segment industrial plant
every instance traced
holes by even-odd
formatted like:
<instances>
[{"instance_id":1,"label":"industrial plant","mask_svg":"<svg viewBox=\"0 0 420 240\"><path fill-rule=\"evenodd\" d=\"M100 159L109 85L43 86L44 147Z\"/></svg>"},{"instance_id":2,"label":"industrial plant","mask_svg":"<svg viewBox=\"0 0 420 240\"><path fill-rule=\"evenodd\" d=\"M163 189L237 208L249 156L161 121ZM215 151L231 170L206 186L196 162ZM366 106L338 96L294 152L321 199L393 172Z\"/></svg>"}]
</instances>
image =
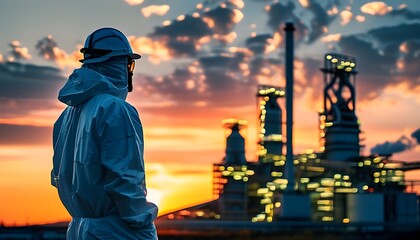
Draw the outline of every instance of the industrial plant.
<instances>
[{"instance_id":1,"label":"industrial plant","mask_svg":"<svg viewBox=\"0 0 420 240\"><path fill-rule=\"evenodd\" d=\"M356 88L357 63L354 57L333 53L324 54L324 63L320 70L324 77L323 96L323 107L319 114L319 149L293 155L292 137L293 139L293 24L286 24L286 88L261 85L256 90L256 97L259 121L258 126L258 161L248 161L245 156L245 140L240 131L247 126L247 121L239 119L225 119L222 125L231 132L226 140L226 154L221 162L213 164L213 201L166 214L157 219L158 228L178 228L195 226L196 230L202 227L223 222L227 226L232 223L252 229L253 223L262 228L270 225L258 225L259 222L272 223L284 223L286 227L301 226L323 228L329 224L337 227L354 226L361 227L365 230L383 230L388 226L412 226L419 231L419 199L416 194L406 192L407 186L404 176L406 171L420 169L420 163L407 163L391 160L389 156L376 155L364 156L360 154L362 146L360 123L356 115ZM285 100L285 104L278 103Z\"/></svg>"}]
</instances>

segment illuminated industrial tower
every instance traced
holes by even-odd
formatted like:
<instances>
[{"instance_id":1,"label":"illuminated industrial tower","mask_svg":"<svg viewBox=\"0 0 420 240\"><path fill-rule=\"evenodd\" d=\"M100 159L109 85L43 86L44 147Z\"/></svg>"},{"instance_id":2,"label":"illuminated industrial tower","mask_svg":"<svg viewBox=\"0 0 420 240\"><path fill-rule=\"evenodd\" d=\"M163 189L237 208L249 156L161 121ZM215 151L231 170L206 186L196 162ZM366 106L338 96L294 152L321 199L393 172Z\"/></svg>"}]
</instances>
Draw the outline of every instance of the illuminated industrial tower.
<instances>
[{"instance_id":1,"label":"illuminated industrial tower","mask_svg":"<svg viewBox=\"0 0 420 240\"><path fill-rule=\"evenodd\" d=\"M245 140L238 131L247 125L247 121L234 119L225 119L223 122L225 128L232 130L226 141L226 154L222 165L214 166L219 171L214 171L214 174L222 174L218 176L216 181L222 184L216 184L222 187L218 190L220 193L220 212L223 220L245 220L247 215L247 207L248 203L247 192L248 171L247 166L247 162L245 156Z\"/></svg>"},{"instance_id":2,"label":"illuminated industrial tower","mask_svg":"<svg viewBox=\"0 0 420 240\"><path fill-rule=\"evenodd\" d=\"M258 155L259 161L264 163L271 162L278 160L282 152L283 143L282 130L282 111L277 101L279 97L285 97L285 92L283 88L276 87L270 86L260 85L257 94L257 99L259 110L259 126L258 145L259 143Z\"/></svg>"},{"instance_id":3,"label":"illuminated industrial tower","mask_svg":"<svg viewBox=\"0 0 420 240\"><path fill-rule=\"evenodd\" d=\"M324 74L324 101L323 112L320 113L321 145L321 151L325 151L325 159L333 161L344 161L358 158L360 155L359 132L360 133L358 121L355 112L355 84L356 66L354 57L336 54L325 54L324 66L321 70Z\"/></svg>"}]
</instances>

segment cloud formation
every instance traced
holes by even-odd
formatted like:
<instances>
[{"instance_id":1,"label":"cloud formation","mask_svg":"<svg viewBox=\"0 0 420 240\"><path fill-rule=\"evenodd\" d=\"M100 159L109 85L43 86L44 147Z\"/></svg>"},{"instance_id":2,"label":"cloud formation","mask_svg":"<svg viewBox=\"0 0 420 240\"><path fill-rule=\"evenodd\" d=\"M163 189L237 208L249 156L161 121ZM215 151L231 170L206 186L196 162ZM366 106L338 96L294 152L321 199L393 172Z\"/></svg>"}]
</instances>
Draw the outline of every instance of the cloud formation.
<instances>
[{"instance_id":1,"label":"cloud formation","mask_svg":"<svg viewBox=\"0 0 420 240\"><path fill-rule=\"evenodd\" d=\"M18 125L0 124L0 132L3 134L0 134L0 145L37 145L50 144L51 140L52 132L52 127L41 127Z\"/></svg>"},{"instance_id":2,"label":"cloud formation","mask_svg":"<svg viewBox=\"0 0 420 240\"><path fill-rule=\"evenodd\" d=\"M200 40L209 35L213 32L212 31L209 26L200 18L196 18L192 16L188 15L178 20L174 21L170 24L166 26L162 26L156 27L154 31L151 35L152 40L159 42L167 48L170 55L173 56L195 56L198 49L199 50L202 43Z\"/></svg>"},{"instance_id":3,"label":"cloud formation","mask_svg":"<svg viewBox=\"0 0 420 240\"><path fill-rule=\"evenodd\" d=\"M64 78L60 70L52 67L42 67L30 64L24 64L16 62L6 62L1 64L0 65L0 96L7 98L42 98L55 97L55 92L51 91L57 89L63 82Z\"/></svg>"},{"instance_id":4,"label":"cloud formation","mask_svg":"<svg viewBox=\"0 0 420 240\"><path fill-rule=\"evenodd\" d=\"M418 86L418 77L420 74L420 70L417 66L420 59L420 36L411 33L420 31L420 23L414 23L412 24L404 24L388 27L382 27L371 30L366 33L343 36L337 44L342 53L351 55L356 57L358 70L361 74L358 75L358 98L361 100L369 99L379 95L386 86L393 85L403 82L407 83L411 87ZM407 52L400 52L400 45L406 46Z\"/></svg>"},{"instance_id":5,"label":"cloud formation","mask_svg":"<svg viewBox=\"0 0 420 240\"><path fill-rule=\"evenodd\" d=\"M66 53L64 50L59 48L57 43L53 39L51 35L47 35L49 36L40 39L35 46L38 51L38 55L49 61L56 63L61 68L65 67L69 67L74 68L78 67L82 64L78 60L83 59L83 55L77 50L70 54ZM82 46L77 46L79 50L81 47Z\"/></svg>"},{"instance_id":6,"label":"cloud formation","mask_svg":"<svg viewBox=\"0 0 420 240\"><path fill-rule=\"evenodd\" d=\"M335 34L330 34L321 38L321 42L336 42L340 41L341 38L341 34L339 33Z\"/></svg>"},{"instance_id":7,"label":"cloud formation","mask_svg":"<svg viewBox=\"0 0 420 240\"><path fill-rule=\"evenodd\" d=\"M19 41L16 40L9 43L9 45L12 49L9 54L8 61L19 61L23 59L27 59L26 60L33 58L32 57L29 53L28 48L24 47L22 47Z\"/></svg>"},{"instance_id":8,"label":"cloud formation","mask_svg":"<svg viewBox=\"0 0 420 240\"><path fill-rule=\"evenodd\" d=\"M132 6L139 5L143 3L145 1L143 0L124 0L125 2Z\"/></svg>"},{"instance_id":9,"label":"cloud formation","mask_svg":"<svg viewBox=\"0 0 420 240\"><path fill-rule=\"evenodd\" d=\"M412 143L410 139L405 136L404 136L399 139L398 140L393 142L387 141L385 143L376 145L375 146L371 148L371 154L386 155L391 155L395 153L402 152L404 151L412 148Z\"/></svg>"},{"instance_id":10,"label":"cloud formation","mask_svg":"<svg viewBox=\"0 0 420 240\"><path fill-rule=\"evenodd\" d=\"M418 145L419 143L420 145L420 128L418 129L411 134L411 137L415 139L416 139Z\"/></svg>"},{"instance_id":11,"label":"cloud formation","mask_svg":"<svg viewBox=\"0 0 420 240\"><path fill-rule=\"evenodd\" d=\"M149 17L153 15L163 16L170 10L170 6L165 4L163 5L152 5L142 8L141 11L144 17L148 18Z\"/></svg>"},{"instance_id":12,"label":"cloud formation","mask_svg":"<svg viewBox=\"0 0 420 240\"><path fill-rule=\"evenodd\" d=\"M330 11L326 9L317 2L313 1L300 1L301 5L312 14L312 19L310 20L308 26L296 13L296 5L292 2L288 2L286 5L279 2L265 7L268 14L268 25L276 32L277 32L283 36L284 34L282 28L285 22L293 22L296 28L295 37L297 43L303 42L312 43L317 40L321 36L328 31L328 27L336 17L337 11ZM325 7L335 9L337 8L330 4Z\"/></svg>"},{"instance_id":13,"label":"cloud formation","mask_svg":"<svg viewBox=\"0 0 420 240\"><path fill-rule=\"evenodd\" d=\"M420 144L420 128L416 130L411 134L411 137L415 139L415 141L405 136L400 137L398 140L394 141L387 141L384 143L375 145L375 146L371 148L371 153L373 154L386 155L391 155L395 153L402 152L410 149L419 144Z\"/></svg>"},{"instance_id":14,"label":"cloud formation","mask_svg":"<svg viewBox=\"0 0 420 240\"><path fill-rule=\"evenodd\" d=\"M372 15L384 15L390 12L393 8L390 6L388 6L385 2L377 1L373 1L375 2L370 2L363 5L360 7L361 12Z\"/></svg>"}]
</instances>

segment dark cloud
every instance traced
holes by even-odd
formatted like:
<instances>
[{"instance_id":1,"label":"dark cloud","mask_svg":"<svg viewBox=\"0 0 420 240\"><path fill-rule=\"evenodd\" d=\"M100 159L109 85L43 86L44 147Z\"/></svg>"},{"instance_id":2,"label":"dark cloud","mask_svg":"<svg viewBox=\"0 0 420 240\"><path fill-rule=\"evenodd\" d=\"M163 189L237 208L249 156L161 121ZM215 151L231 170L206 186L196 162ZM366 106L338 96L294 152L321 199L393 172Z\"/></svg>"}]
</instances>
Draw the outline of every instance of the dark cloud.
<instances>
[{"instance_id":1,"label":"dark cloud","mask_svg":"<svg viewBox=\"0 0 420 240\"><path fill-rule=\"evenodd\" d=\"M411 138L412 136L415 140L416 138L417 144L420 144L420 128L418 129L411 134Z\"/></svg>"},{"instance_id":2,"label":"dark cloud","mask_svg":"<svg viewBox=\"0 0 420 240\"><path fill-rule=\"evenodd\" d=\"M0 124L0 145L51 145L52 127L40 127L21 125L16 125Z\"/></svg>"},{"instance_id":3,"label":"dark cloud","mask_svg":"<svg viewBox=\"0 0 420 240\"><path fill-rule=\"evenodd\" d=\"M404 24L391 27L384 27L372 30L366 33L346 36L342 37L338 45L342 53L351 55L355 57L357 61L357 69L360 73L357 78L358 84L358 99L367 99L379 95L386 86L401 83L403 80L411 86L417 86L420 71L418 67L420 46L420 35L412 33L420 31L420 24L415 24ZM400 51L400 47L403 43L407 44L408 52L404 53ZM397 61L403 60L405 67L402 69L397 69Z\"/></svg>"},{"instance_id":4,"label":"dark cloud","mask_svg":"<svg viewBox=\"0 0 420 240\"><path fill-rule=\"evenodd\" d=\"M181 20L173 20L170 25L156 27L150 35L153 39L163 42L170 50L172 56L196 56L198 50L201 44L199 40L204 37L210 37L215 34L224 35L229 34L233 29L235 25L235 13L232 8L226 7L224 8L219 6L203 13L201 17L194 17L191 15L187 15ZM226 41L223 37L218 40L223 43Z\"/></svg>"},{"instance_id":5,"label":"dark cloud","mask_svg":"<svg viewBox=\"0 0 420 240\"><path fill-rule=\"evenodd\" d=\"M49 111L57 109L57 111L63 109L65 105L59 102L56 97L50 99L34 98L8 98L0 97L0 112L2 118L18 118L25 117L29 118L28 114L32 112L41 112L46 110ZM43 117L48 117L47 115ZM58 95L58 92L55 94Z\"/></svg>"},{"instance_id":6,"label":"dark cloud","mask_svg":"<svg viewBox=\"0 0 420 240\"><path fill-rule=\"evenodd\" d=\"M38 54L46 59L51 60L55 60L56 56L56 55L54 52L54 48L58 47L58 44L53 40L51 36L47 36L38 41L38 42L36 45L36 49L38 50Z\"/></svg>"},{"instance_id":7,"label":"dark cloud","mask_svg":"<svg viewBox=\"0 0 420 240\"><path fill-rule=\"evenodd\" d=\"M206 36L210 35L212 32L206 23L200 18L195 18L190 15L186 15L182 21L174 21L169 25L156 27L151 35L153 38L163 42L170 49L173 56L195 56L197 51L197 44L199 39Z\"/></svg>"},{"instance_id":8,"label":"dark cloud","mask_svg":"<svg viewBox=\"0 0 420 240\"><path fill-rule=\"evenodd\" d=\"M59 89L64 83L62 73L59 69L51 67L42 66L38 66L30 64L24 64L16 62L6 62L4 63L0 63L0 96L3 98L17 99L22 98L54 99L55 99Z\"/></svg>"},{"instance_id":9,"label":"dark cloud","mask_svg":"<svg viewBox=\"0 0 420 240\"><path fill-rule=\"evenodd\" d=\"M396 26L377 28L379 29L373 29L366 34L375 39L377 43L384 44L385 46L389 45L398 44L398 45L405 41L414 40L420 40L420 36L412 33L420 32L420 23L415 23L413 24L404 24ZM392 52L398 52L397 50Z\"/></svg>"},{"instance_id":10,"label":"dark cloud","mask_svg":"<svg viewBox=\"0 0 420 240\"><path fill-rule=\"evenodd\" d=\"M283 29L285 22L293 22L296 29L295 32L295 41L298 43L303 41L308 31L308 27L301 21L299 17L294 14L295 4L292 2L288 2L286 6L280 3L276 3L272 4L268 12L268 24L272 29L274 31L279 33L284 37L284 31Z\"/></svg>"},{"instance_id":11,"label":"dark cloud","mask_svg":"<svg viewBox=\"0 0 420 240\"><path fill-rule=\"evenodd\" d=\"M205 13L204 12L204 17L207 17L213 20L214 24L213 31L218 34L225 35L232 31L232 30L235 25L234 20L235 14L231 8L227 8L217 7Z\"/></svg>"},{"instance_id":12,"label":"dark cloud","mask_svg":"<svg viewBox=\"0 0 420 240\"><path fill-rule=\"evenodd\" d=\"M388 141L382 144L378 144L371 148L371 154L389 155L407 150L408 150L419 144L420 144L420 128L412 132L411 137L416 140L414 141L413 141L409 138L405 136L400 137L397 141L392 142Z\"/></svg>"},{"instance_id":13,"label":"dark cloud","mask_svg":"<svg viewBox=\"0 0 420 240\"><path fill-rule=\"evenodd\" d=\"M252 51L255 55L259 55L264 54L269 43L270 39L272 39L272 34L260 34L253 37L250 37L246 39L245 44L248 49Z\"/></svg>"},{"instance_id":14,"label":"dark cloud","mask_svg":"<svg viewBox=\"0 0 420 240\"><path fill-rule=\"evenodd\" d=\"M209 107L223 108L247 106L254 99L250 98L250 102L239 96L252 96L256 90L256 82L249 80L243 76L239 68L239 64L243 62L244 56L242 53L235 53L216 52L207 56L200 57L196 66L199 70L198 72L191 72L188 67L178 68L172 73L162 77L159 79L155 77L145 76L140 76L139 78L142 94L156 93L168 100L175 102L177 108L185 107L198 108L201 106L196 106L197 102L202 102Z\"/></svg>"},{"instance_id":15,"label":"dark cloud","mask_svg":"<svg viewBox=\"0 0 420 240\"><path fill-rule=\"evenodd\" d=\"M403 9L396 9L390 12L391 15L396 16L402 16L409 20L419 20L420 18L420 12L412 11L406 8L401 8Z\"/></svg>"},{"instance_id":16,"label":"dark cloud","mask_svg":"<svg viewBox=\"0 0 420 240\"><path fill-rule=\"evenodd\" d=\"M193 39L198 39L205 36L210 34L212 32L206 23L200 18L195 18L190 15L186 15L182 21L174 21L169 25L156 27L152 36L156 36L158 37L165 36L173 38L180 37L189 37Z\"/></svg>"},{"instance_id":17,"label":"dark cloud","mask_svg":"<svg viewBox=\"0 0 420 240\"><path fill-rule=\"evenodd\" d=\"M202 57L199 58L199 61L202 67L205 71L216 68L217 69L221 69L234 71L238 71L239 69L239 64L244 61L245 57L246 56L242 53L238 52L237 53L233 53L219 52L215 51L213 55Z\"/></svg>"},{"instance_id":18,"label":"dark cloud","mask_svg":"<svg viewBox=\"0 0 420 240\"><path fill-rule=\"evenodd\" d=\"M279 30L285 22L290 21L294 21L298 20L297 16L293 13L295 6L293 2L288 2L286 6L280 3L275 3L271 5L269 10L268 11L268 25L275 31Z\"/></svg>"},{"instance_id":19,"label":"dark cloud","mask_svg":"<svg viewBox=\"0 0 420 240\"><path fill-rule=\"evenodd\" d=\"M300 43L304 41L311 43L315 41L323 34L325 30L331 23L336 17L335 15L329 15L324 7L319 3L314 1L310 1L309 6L304 9L312 13L313 17L309 22L309 26L301 20L301 14L297 15L295 10L296 6L295 6L294 2L288 2L287 4L275 3L271 5L268 14L269 19L268 24L273 30L283 35L284 35L283 27L286 22L293 22L296 29L295 32L295 38L297 43ZM327 7L331 5L332 6L331 2Z\"/></svg>"},{"instance_id":20,"label":"dark cloud","mask_svg":"<svg viewBox=\"0 0 420 240\"><path fill-rule=\"evenodd\" d=\"M38 42L35 47L38 51L38 54L43 57L47 59L53 60L55 59L54 48L58 46L56 42L50 37L52 36L47 36L49 37L45 37L38 41Z\"/></svg>"},{"instance_id":21,"label":"dark cloud","mask_svg":"<svg viewBox=\"0 0 420 240\"><path fill-rule=\"evenodd\" d=\"M20 46L20 42L16 41L11 41L13 42L9 43L9 47L11 47L12 48L10 52L9 53L9 57L12 57L14 61L19 61L23 59L30 59L31 57L32 56L28 53L28 49L24 47Z\"/></svg>"},{"instance_id":22,"label":"dark cloud","mask_svg":"<svg viewBox=\"0 0 420 240\"><path fill-rule=\"evenodd\" d=\"M310 31L308 35L308 43L311 43L318 39L324 32L324 28L327 28L330 24L335 18L337 16L333 15L331 16L327 14L327 11L318 3L314 1L311 1L308 7L309 10L313 13L313 17L311 21L310 22Z\"/></svg>"},{"instance_id":23,"label":"dark cloud","mask_svg":"<svg viewBox=\"0 0 420 240\"><path fill-rule=\"evenodd\" d=\"M389 155L407 150L411 148L412 144L410 139L404 136L397 140L398 141L392 142L386 141L385 143L376 145L375 146L371 148L371 153L374 154L385 155Z\"/></svg>"}]
</instances>

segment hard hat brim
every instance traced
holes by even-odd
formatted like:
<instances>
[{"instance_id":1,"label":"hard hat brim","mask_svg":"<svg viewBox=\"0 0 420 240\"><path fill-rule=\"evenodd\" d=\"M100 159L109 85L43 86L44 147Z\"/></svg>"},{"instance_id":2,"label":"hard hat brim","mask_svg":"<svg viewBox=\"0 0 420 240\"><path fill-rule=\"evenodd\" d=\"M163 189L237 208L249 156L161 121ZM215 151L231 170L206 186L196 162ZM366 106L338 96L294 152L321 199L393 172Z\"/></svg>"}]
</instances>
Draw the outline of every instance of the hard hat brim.
<instances>
[{"instance_id":1,"label":"hard hat brim","mask_svg":"<svg viewBox=\"0 0 420 240\"><path fill-rule=\"evenodd\" d=\"M133 54L129 54L129 58L134 59L140 59L141 57L142 56L136 53L131 53Z\"/></svg>"},{"instance_id":2,"label":"hard hat brim","mask_svg":"<svg viewBox=\"0 0 420 240\"><path fill-rule=\"evenodd\" d=\"M82 63L86 64L93 63L97 63L106 61L111 58L113 57L122 56L126 56L131 59L140 59L141 57L142 56L136 53L124 54L119 55L115 55L111 53L100 57L94 58L84 59L78 60Z\"/></svg>"}]
</instances>

